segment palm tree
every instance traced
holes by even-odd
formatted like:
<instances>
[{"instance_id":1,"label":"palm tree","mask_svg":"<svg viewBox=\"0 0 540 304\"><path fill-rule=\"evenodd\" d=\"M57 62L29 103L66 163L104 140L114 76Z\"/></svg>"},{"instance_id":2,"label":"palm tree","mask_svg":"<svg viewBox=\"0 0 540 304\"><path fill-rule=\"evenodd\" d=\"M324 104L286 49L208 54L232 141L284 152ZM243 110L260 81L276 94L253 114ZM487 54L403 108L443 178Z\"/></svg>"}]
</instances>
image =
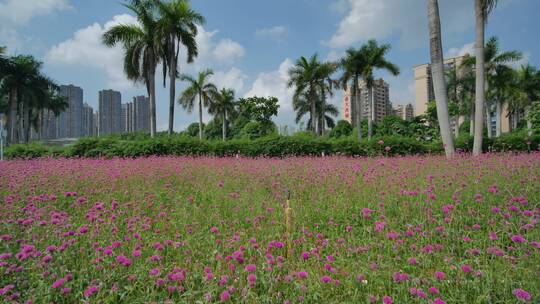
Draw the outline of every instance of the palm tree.
<instances>
[{"instance_id":1,"label":"palm tree","mask_svg":"<svg viewBox=\"0 0 540 304\"><path fill-rule=\"evenodd\" d=\"M529 109L533 102L540 100L540 71L528 64L520 67L517 73L517 84L522 95L523 102L520 108L524 108L527 116ZM531 135L531 131L532 125L530 121L527 121L527 127L529 131L529 136ZM515 118L514 121L518 121Z\"/></svg>"},{"instance_id":2,"label":"palm tree","mask_svg":"<svg viewBox=\"0 0 540 304\"><path fill-rule=\"evenodd\" d=\"M333 117L339 116L339 111L334 105L325 103L322 99L318 99L318 101L316 104L316 115L315 117L319 126L327 125L330 129L335 127L335 122ZM303 95L293 101L293 108L296 113L295 121L298 125L303 118L306 114L310 113L311 109L311 103L307 97L308 96ZM312 116L308 120L308 126L312 124Z\"/></svg>"},{"instance_id":3,"label":"palm tree","mask_svg":"<svg viewBox=\"0 0 540 304\"><path fill-rule=\"evenodd\" d=\"M319 65L317 73L317 78L319 79L320 101L320 105L317 110L318 116L318 134L323 135L325 131L325 125L327 125L331 128L334 127L324 123L328 121L325 116L325 112L320 109L329 109L336 108L332 106L329 108L327 107L326 96L332 97L334 88L338 87L339 83L335 80L330 77L337 71L338 65L334 63L330 62L324 62ZM333 120L331 118L330 121L334 124Z\"/></svg>"},{"instance_id":4,"label":"palm tree","mask_svg":"<svg viewBox=\"0 0 540 304\"><path fill-rule=\"evenodd\" d=\"M497 4L498 0L475 0L476 33L475 50L476 61L475 68L476 73L475 118L475 126L473 150L473 155L478 157L482 152L483 130L483 118L484 110L483 108L485 100L485 82L484 55L485 57L484 50L485 26L487 22L487 18Z\"/></svg>"},{"instance_id":5,"label":"palm tree","mask_svg":"<svg viewBox=\"0 0 540 304\"><path fill-rule=\"evenodd\" d=\"M187 63L191 63L198 54L198 50L196 40L198 30L196 26L204 24L204 17L191 9L190 4L187 0L174 0L170 2L157 1L157 5L160 17L158 24L160 35L163 41L163 61L164 75L166 75L168 69L170 101L169 106L169 118L168 135L173 134L176 81L178 73L178 58L181 46L182 45L187 49Z\"/></svg>"},{"instance_id":6,"label":"palm tree","mask_svg":"<svg viewBox=\"0 0 540 304\"><path fill-rule=\"evenodd\" d=\"M288 88L295 87L295 92L293 98L293 104L297 98L306 97L310 104L310 123L308 129L313 132L317 132L316 106L318 95L318 86L320 82L318 71L320 65L317 54L315 54L308 59L303 56L299 58L294 66L288 70L289 75Z\"/></svg>"},{"instance_id":7,"label":"palm tree","mask_svg":"<svg viewBox=\"0 0 540 304\"><path fill-rule=\"evenodd\" d=\"M435 97L437 114L441 136L445 150L446 157L450 159L454 154L454 144L449 119L447 90L444 75L444 71L442 45L442 37L439 14L438 1L436 0L428 0L428 11L430 50L431 71L433 79Z\"/></svg>"},{"instance_id":8,"label":"palm tree","mask_svg":"<svg viewBox=\"0 0 540 304\"><path fill-rule=\"evenodd\" d=\"M493 83L492 79L497 74L497 70L501 71L506 69L510 69L510 63L520 60L522 56L521 52L515 51L509 51L501 52L498 40L496 37L491 37L484 46L484 74L485 80L484 89L487 94L491 88L490 84ZM488 98L484 103L486 107L485 116L486 114L486 120L488 124L487 133L490 139L492 136L490 121L492 104L491 103L492 99ZM470 57L464 60L463 65L465 67L471 68L476 66L476 57ZM496 103L496 122L499 127L501 118L500 116L502 104L500 103Z\"/></svg>"},{"instance_id":9,"label":"palm tree","mask_svg":"<svg viewBox=\"0 0 540 304\"><path fill-rule=\"evenodd\" d=\"M115 25L103 34L102 40L105 45L112 47L119 43L122 43L125 51L124 58L124 71L127 76L127 78L136 82L140 81L145 83L150 101L150 129L151 137L155 137L156 131L156 109L155 86L155 78L156 68L163 54L162 44L160 40L158 22L155 17L150 1L145 1L139 0L130 5L124 5L133 12L137 16L138 24L123 24Z\"/></svg>"},{"instance_id":10,"label":"palm tree","mask_svg":"<svg viewBox=\"0 0 540 304\"><path fill-rule=\"evenodd\" d=\"M359 80L362 76L362 72L366 64L366 60L363 53L360 49L350 48L346 52L345 57L340 60L339 65L344 72L339 80L340 85L346 90L349 87L351 91L351 118L353 126L357 127L357 135L359 142L362 138L361 119L361 110L362 106L360 97L358 99L359 91ZM352 84L348 85L350 81Z\"/></svg>"},{"instance_id":11,"label":"palm tree","mask_svg":"<svg viewBox=\"0 0 540 304\"><path fill-rule=\"evenodd\" d=\"M209 78L213 75L213 71L209 69L199 72L197 79L188 75L181 75L180 79L183 81L187 81L189 85L183 92L178 101L190 114L193 110L196 97L198 97L199 123L199 138L203 140L203 107L208 107L211 103L213 98L217 93L217 89L215 85L209 82Z\"/></svg>"},{"instance_id":12,"label":"palm tree","mask_svg":"<svg viewBox=\"0 0 540 304\"><path fill-rule=\"evenodd\" d=\"M224 88L214 96L213 100L210 104L209 108L209 112L216 117L221 116L222 124L222 133L223 141L225 141L227 137L227 131L228 119L230 119L230 115L235 111L236 104L234 100L235 100L235 95L234 90Z\"/></svg>"},{"instance_id":13,"label":"palm tree","mask_svg":"<svg viewBox=\"0 0 540 304\"><path fill-rule=\"evenodd\" d=\"M23 126L22 115L17 115L25 112L25 104L23 102L23 93L32 89L32 85L37 77L40 75L39 70L42 65L31 56L15 56L10 59L6 69L4 71L4 78L2 82L3 90L7 92L9 103L8 124L8 141L12 144L24 139L22 130ZM26 107L29 107L27 102Z\"/></svg>"},{"instance_id":14,"label":"palm tree","mask_svg":"<svg viewBox=\"0 0 540 304\"><path fill-rule=\"evenodd\" d=\"M360 52L364 54L365 64L361 74L365 82L368 92L368 102L370 111L368 119L368 137L371 138L373 131L373 121L375 118L375 114L373 94L374 74L375 69L382 69L388 71L394 76L399 75L399 67L396 65L388 61L385 57L391 47L389 44L378 45L377 40L371 39L361 47Z\"/></svg>"}]
</instances>

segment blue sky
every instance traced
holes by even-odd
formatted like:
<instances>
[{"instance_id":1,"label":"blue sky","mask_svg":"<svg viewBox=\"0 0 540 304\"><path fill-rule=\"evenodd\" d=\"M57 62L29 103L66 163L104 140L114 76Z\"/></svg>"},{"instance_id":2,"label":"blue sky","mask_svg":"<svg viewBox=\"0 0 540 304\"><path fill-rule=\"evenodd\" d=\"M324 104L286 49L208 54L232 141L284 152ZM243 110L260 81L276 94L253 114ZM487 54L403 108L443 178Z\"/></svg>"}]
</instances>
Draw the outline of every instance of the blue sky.
<instances>
[{"instance_id":1,"label":"blue sky","mask_svg":"<svg viewBox=\"0 0 540 304\"><path fill-rule=\"evenodd\" d=\"M336 60L349 47L358 47L371 37L393 46L388 58L401 67L401 75L393 78L384 73L376 73L390 83L391 101L395 104L414 103L412 66L429 61L429 54L427 32L426 0L192 0L193 7L206 17L207 21L197 38L202 53L193 65L182 64L180 68L183 73L193 73L203 68L212 68L216 73L214 80L218 86L234 88L238 97L256 95L272 95L279 98L281 107L276 122L280 125L294 125L290 101L292 93L285 85L288 69L299 56L309 56L317 52L322 59ZM98 90L111 88L121 91L123 102L130 101L133 96L146 93L143 86L136 86L125 79L122 73L122 49L107 49L100 44L99 38L105 29L115 24L136 22L119 0L0 0L0 45L7 45L11 54L32 54L44 62L45 72L61 84L74 84L84 88L84 100L97 109ZM487 29L487 36L498 35L503 50L515 49L524 52L524 58L519 64L527 62L540 67L540 43L537 31L540 14L540 0L503 0L491 17ZM473 0L440 0L445 57L473 51L474 31ZM163 130L167 127L168 89L161 87L161 77L158 77L158 129ZM195 113L188 114L178 107L175 119L175 129L180 130L197 119ZM332 101L341 109L341 95L338 91ZM177 88L180 92L184 85L178 82Z\"/></svg>"}]
</instances>

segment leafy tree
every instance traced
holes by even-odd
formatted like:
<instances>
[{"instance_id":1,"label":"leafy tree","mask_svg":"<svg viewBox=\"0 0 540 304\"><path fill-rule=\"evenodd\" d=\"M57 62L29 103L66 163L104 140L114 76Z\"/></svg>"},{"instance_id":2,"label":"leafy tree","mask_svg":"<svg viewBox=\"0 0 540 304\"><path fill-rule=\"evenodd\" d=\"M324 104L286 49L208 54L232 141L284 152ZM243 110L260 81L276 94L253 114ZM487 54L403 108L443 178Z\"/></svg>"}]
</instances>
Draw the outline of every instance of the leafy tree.
<instances>
[{"instance_id":1,"label":"leafy tree","mask_svg":"<svg viewBox=\"0 0 540 304\"><path fill-rule=\"evenodd\" d=\"M253 96L255 97L242 98L238 101L239 115L246 118L251 121L257 121L263 123L272 123L271 119L273 116L277 116L279 108L278 99L275 97L261 97Z\"/></svg>"},{"instance_id":2,"label":"leafy tree","mask_svg":"<svg viewBox=\"0 0 540 304\"><path fill-rule=\"evenodd\" d=\"M200 129L199 124L199 123L194 122L196 123L192 123L186 128L185 132L188 136L193 137L197 137L199 134ZM204 123L202 126L203 130L205 127Z\"/></svg>"},{"instance_id":3,"label":"leafy tree","mask_svg":"<svg viewBox=\"0 0 540 304\"><path fill-rule=\"evenodd\" d=\"M128 79L137 82L144 82L150 99L150 129L151 137L155 137L156 133L156 110L155 87L155 75L157 66L163 56L164 52L160 39L158 22L154 13L151 1L137 0L125 6L136 15L139 24L119 24L112 27L104 33L102 39L104 44L110 48L122 42L124 50L124 71Z\"/></svg>"},{"instance_id":4,"label":"leafy tree","mask_svg":"<svg viewBox=\"0 0 540 304\"><path fill-rule=\"evenodd\" d=\"M213 119L204 126L204 136L205 138L210 140L214 140L222 138L222 125L220 119Z\"/></svg>"},{"instance_id":5,"label":"leafy tree","mask_svg":"<svg viewBox=\"0 0 540 304\"><path fill-rule=\"evenodd\" d=\"M316 103L316 107L317 119L323 121L319 121L318 126L320 131L323 131L325 124L331 128L335 126L334 118L333 120L332 116L335 117L339 115L339 111L334 105L325 103L321 97ZM296 112L295 122L299 123L306 114L310 113L311 104L306 97L297 97L293 102L293 107ZM311 116L308 120L308 126L312 125L312 119Z\"/></svg>"},{"instance_id":6,"label":"leafy tree","mask_svg":"<svg viewBox=\"0 0 540 304\"><path fill-rule=\"evenodd\" d=\"M295 91L293 98L293 103L298 99L302 97L306 97L310 104L310 118L311 124L309 124L309 130L316 132L317 128L316 119L316 108L317 96L319 88L318 70L320 63L316 53L308 59L303 56L298 59L294 66L290 68L288 86L289 88L294 87Z\"/></svg>"},{"instance_id":7,"label":"leafy tree","mask_svg":"<svg viewBox=\"0 0 540 304\"><path fill-rule=\"evenodd\" d=\"M527 120L530 124L531 129L540 130L540 101L536 101L531 104L531 105L527 114Z\"/></svg>"},{"instance_id":8,"label":"leafy tree","mask_svg":"<svg viewBox=\"0 0 540 304\"><path fill-rule=\"evenodd\" d=\"M353 130L352 126L348 121L344 120L339 120L341 121L338 121L335 127L330 131L329 136L329 137L334 138L338 138L343 137L350 136Z\"/></svg>"},{"instance_id":9,"label":"leafy tree","mask_svg":"<svg viewBox=\"0 0 540 304\"><path fill-rule=\"evenodd\" d=\"M193 10L187 0L174 0L167 2L157 0L156 4L159 15L158 26L159 36L163 45L162 61L163 61L164 75L166 75L168 69L170 102L169 105L169 118L168 135L173 134L176 81L178 73L178 59L181 47L184 46L187 52L187 63L191 63L198 54L198 49L196 39L198 30L196 25L203 25L205 20L203 16ZM165 84L165 76L164 78L164 86Z\"/></svg>"},{"instance_id":10,"label":"leafy tree","mask_svg":"<svg viewBox=\"0 0 540 304\"><path fill-rule=\"evenodd\" d=\"M188 113L192 112L195 105L196 99L198 96L199 129L199 139L203 140L203 107L207 107L211 104L213 97L217 95L217 88L213 83L209 82L209 78L213 75L213 71L209 69L199 72L197 79L188 75L182 75L180 80L188 82L188 87L183 92L178 101Z\"/></svg>"},{"instance_id":11,"label":"leafy tree","mask_svg":"<svg viewBox=\"0 0 540 304\"><path fill-rule=\"evenodd\" d=\"M405 136L409 136L410 134L408 126L408 122L399 117L395 115L391 115L385 117L381 122L377 124L377 135L382 136L391 136L396 135Z\"/></svg>"},{"instance_id":12,"label":"leafy tree","mask_svg":"<svg viewBox=\"0 0 540 304\"><path fill-rule=\"evenodd\" d=\"M243 127L240 133L240 137L252 140L274 134L277 134L277 129L276 125L272 122L250 121Z\"/></svg>"}]
</instances>

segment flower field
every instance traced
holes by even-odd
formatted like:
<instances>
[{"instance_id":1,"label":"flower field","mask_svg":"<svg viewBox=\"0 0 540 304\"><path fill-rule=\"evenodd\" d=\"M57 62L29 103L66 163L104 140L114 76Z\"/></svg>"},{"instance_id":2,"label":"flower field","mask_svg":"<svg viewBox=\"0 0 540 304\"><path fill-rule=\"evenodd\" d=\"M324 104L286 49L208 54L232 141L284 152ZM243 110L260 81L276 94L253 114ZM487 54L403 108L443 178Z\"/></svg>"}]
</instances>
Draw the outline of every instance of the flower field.
<instances>
[{"instance_id":1,"label":"flower field","mask_svg":"<svg viewBox=\"0 0 540 304\"><path fill-rule=\"evenodd\" d=\"M48 159L0 162L0 300L6 303L367 303L540 303L540 153L486 155L477 159L461 156L451 161L438 157L352 158L339 157L272 159L159 157L133 159Z\"/></svg>"}]
</instances>

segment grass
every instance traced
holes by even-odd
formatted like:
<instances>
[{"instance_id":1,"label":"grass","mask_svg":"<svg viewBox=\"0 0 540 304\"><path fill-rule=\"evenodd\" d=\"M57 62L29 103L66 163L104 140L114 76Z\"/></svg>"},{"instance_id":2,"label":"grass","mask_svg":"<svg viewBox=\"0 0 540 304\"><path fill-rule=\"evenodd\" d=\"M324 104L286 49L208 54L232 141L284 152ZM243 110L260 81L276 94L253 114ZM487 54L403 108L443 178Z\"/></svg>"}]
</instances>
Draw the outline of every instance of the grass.
<instances>
[{"instance_id":1,"label":"grass","mask_svg":"<svg viewBox=\"0 0 540 304\"><path fill-rule=\"evenodd\" d=\"M449 162L440 157L350 158L341 157L270 159L159 157L132 159L50 159L0 162L0 271L0 296L5 302L60 303L207 303L220 302L243 303L507 303L540 301L540 153L487 155L476 159L461 156ZM288 190L291 194L288 230L285 211Z\"/></svg>"}]
</instances>

